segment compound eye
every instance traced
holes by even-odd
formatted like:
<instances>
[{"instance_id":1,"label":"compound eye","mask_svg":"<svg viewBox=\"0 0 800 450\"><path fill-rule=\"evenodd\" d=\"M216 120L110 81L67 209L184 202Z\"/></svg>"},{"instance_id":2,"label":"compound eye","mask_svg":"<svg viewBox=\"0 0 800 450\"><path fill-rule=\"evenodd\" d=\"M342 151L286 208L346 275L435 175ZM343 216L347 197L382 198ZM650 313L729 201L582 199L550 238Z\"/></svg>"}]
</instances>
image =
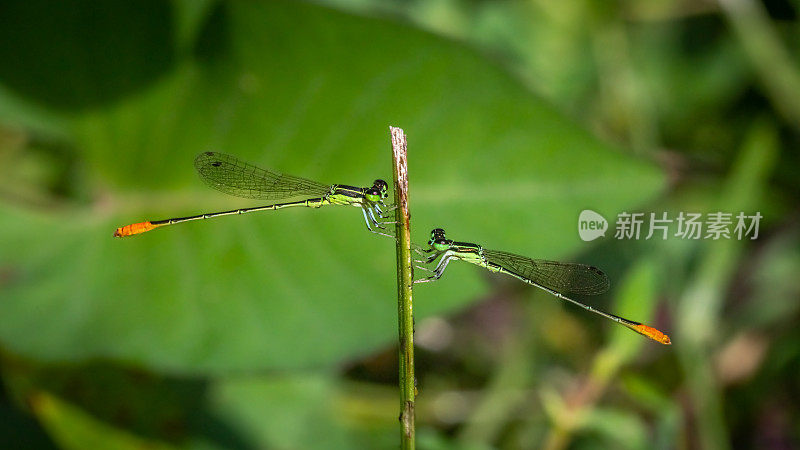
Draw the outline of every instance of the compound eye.
<instances>
[{"instance_id":1,"label":"compound eye","mask_svg":"<svg viewBox=\"0 0 800 450\"><path fill-rule=\"evenodd\" d=\"M380 193L375 187L368 189L365 194L365 197L370 201L378 201L380 198Z\"/></svg>"}]
</instances>

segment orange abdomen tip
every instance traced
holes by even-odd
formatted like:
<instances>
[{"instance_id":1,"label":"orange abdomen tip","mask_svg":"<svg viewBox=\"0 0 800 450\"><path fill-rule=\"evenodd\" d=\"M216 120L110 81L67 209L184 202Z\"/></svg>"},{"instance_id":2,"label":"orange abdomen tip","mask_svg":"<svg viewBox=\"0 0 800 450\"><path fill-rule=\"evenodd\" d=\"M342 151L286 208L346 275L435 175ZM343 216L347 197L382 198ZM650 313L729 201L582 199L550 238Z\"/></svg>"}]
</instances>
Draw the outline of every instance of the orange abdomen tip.
<instances>
[{"instance_id":1,"label":"orange abdomen tip","mask_svg":"<svg viewBox=\"0 0 800 450\"><path fill-rule=\"evenodd\" d=\"M636 325L634 329L641 334L650 338L651 339L666 345L672 344L669 336L657 329L643 324L638 324L640 325Z\"/></svg>"},{"instance_id":2,"label":"orange abdomen tip","mask_svg":"<svg viewBox=\"0 0 800 450\"><path fill-rule=\"evenodd\" d=\"M143 222L124 226L116 229L114 233L114 237L124 237L142 233L149 231L158 226L153 224L149 221L146 222Z\"/></svg>"}]
</instances>

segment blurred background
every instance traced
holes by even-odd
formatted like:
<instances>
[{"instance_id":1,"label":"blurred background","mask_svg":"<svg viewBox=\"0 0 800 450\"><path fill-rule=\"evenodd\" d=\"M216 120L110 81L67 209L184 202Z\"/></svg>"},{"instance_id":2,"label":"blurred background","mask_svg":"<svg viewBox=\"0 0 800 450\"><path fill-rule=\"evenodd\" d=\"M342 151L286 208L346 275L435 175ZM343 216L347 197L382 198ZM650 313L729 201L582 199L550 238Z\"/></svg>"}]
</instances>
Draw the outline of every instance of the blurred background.
<instances>
[{"instance_id":1,"label":"blurred background","mask_svg":"<svg viewBox=\"0 0 800 450\"><path fill-rule=\"evenodd\" d=\"M440 282L415 286L418 447L427 449L800 448L800 156L800 31L797 0L633 1L330 0L317 2L184 0L124 2L5 0L0 6L0 446L4 448L397 448L399 444L394 243L367 232L355 208L296 209L190 223L125 239L111 238L116 226L259 204L209 190L195 175L192 160L199 151L223 151L257 164L328 183L369 186L375 178L391 179L388 125L404 127L408 138L413 240L424 245L431 228L444 227L450 238L535 257L593 264L607 272L613 285L607 295L581 299L601 309L658 327L672 336L672 346L662 346L517 281L455 261ZM667 236L615 238L616 218L623 213L721 213L761 215L757 239L682 239L674 222ZM578 235L578 214L589 208L609 220L607 235L586 243Z\"/></svg>"}]
</instances>

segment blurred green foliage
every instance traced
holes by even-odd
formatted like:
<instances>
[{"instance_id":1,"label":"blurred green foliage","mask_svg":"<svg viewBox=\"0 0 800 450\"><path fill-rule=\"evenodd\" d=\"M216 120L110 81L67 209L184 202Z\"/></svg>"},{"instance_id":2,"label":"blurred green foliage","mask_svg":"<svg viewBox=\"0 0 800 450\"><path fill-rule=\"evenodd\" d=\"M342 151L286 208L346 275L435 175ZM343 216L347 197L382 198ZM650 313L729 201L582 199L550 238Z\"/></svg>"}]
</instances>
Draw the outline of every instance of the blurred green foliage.
<instances>
[{"instance_id":1,"label":"blurred green foliage","mask_svg":"<svg viewBox=\"0 0 800 450\"><path fill-rule=\"evenodd\" d=\"M416 288L419 396L417 410L419 445L424 448L761 448L800 445L800 309L798 192L799 2L578 2L453 0L284 2L162 1L8 1L0 4L0 363L4 389L0 398L0 446L12 448L393 448L398 445L393 244L364 231L359 212L345 208L271 212L190 224L123 240L111 239L113 229L126 223L254 205L207 190L192 172L192 157L203 150L223 151L268 167L326 182L367 185L376 177L389 178L388 125L402 126L408 135L413 234L422 243L432 227L444 227L453 238L542 258L578 260L603 267L613 280L610 296L593 301L603 309L659 326L672 334L674 346L664 348L510 280L455 263L440 282ZM612 229L596 243L583 243L576 234L576 217L587 207L611 220L622 211L761 212L764 218L756 241L616 240Z\"/></svg>"}]
</instances>

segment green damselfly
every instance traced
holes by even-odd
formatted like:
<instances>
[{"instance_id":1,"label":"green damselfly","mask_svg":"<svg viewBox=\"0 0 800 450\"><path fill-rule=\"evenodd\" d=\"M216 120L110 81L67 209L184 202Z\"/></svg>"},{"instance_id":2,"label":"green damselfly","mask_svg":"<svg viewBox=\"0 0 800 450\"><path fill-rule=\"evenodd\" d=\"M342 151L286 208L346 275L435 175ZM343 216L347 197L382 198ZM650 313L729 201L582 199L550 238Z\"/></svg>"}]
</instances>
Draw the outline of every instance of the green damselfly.
<instances>
[{"instance_id":1,"label":"green damselfly","mask_svg":"<svg viewBox=\"0 0 800 450\"><path fill-rule=\"evenodd\" d=\"M202 180L211 187L227 194L244 198L279 201L295 198L304 198L299 200L198 215L137 223L117 228L114 237L123 237L143 233L158 227L182 223L190 221L260 211L275 210L292 207L306 207L317 208L328 205L346 205L360 207L367 227L371 232L391 237L395 237L379 230L385 230L383 225L391 222L382 222L384 210L387 210L384 200L388 197L388 185L383 179L376 179L371 187L359 187L339 184L329 185L267 169L261 168L230 155L214 152L205 152L198 155L193 163Z\"/></svg>"},{"instance_id":2,"label":"green damselfly","mask_svg":"<svg viewBox=\"0 0 800 450\"><path fill-rule=\"evenodd\" d=\"M663 344L671 344L670 338L662 332L652 327L599 310L566 296L565 293L596 295L607 291L610 283L604 272L593 266L535 259L506 252L486 249L477 244L450 240L445 237L445 231L439 228L432 230L428 249L418 249L419 252L431 254L427 259L417 262L429 264L439 260L431 276L414 281L418 283L434 281L440 279L451 260L461 260L484 268L492 272L506 274L539 288L553 295L620 324L638 333ZM431 270L425 267L417 266L422 269Z\"/></svg>"}]
</instances>

